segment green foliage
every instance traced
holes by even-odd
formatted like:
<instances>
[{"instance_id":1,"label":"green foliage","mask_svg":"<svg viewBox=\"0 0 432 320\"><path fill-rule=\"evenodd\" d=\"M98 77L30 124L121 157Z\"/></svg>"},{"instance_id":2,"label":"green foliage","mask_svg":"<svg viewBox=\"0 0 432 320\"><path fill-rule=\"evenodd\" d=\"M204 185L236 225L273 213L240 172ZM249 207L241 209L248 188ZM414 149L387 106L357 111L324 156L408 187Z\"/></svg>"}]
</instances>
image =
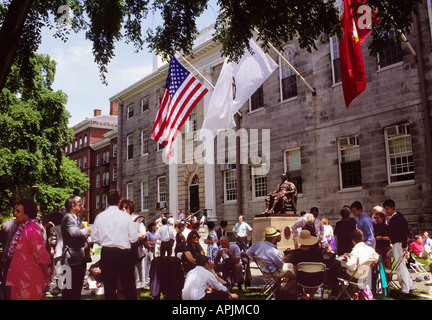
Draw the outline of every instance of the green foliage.
<instances>
[{"instance_id":1,"label":"green foliage","mask_svg":"<svg viewBox=\"0 0 432 320\"><path fill-rule=\"evenodd\" d=\"M13 65L5 86L0 95L0 160L0 190L5 190L0 195L0 207L4 210L13 202L13 198L21 195L13 194L37 185L37 200L41 202L42 210L46 212L57 207L62 207L67 196L80 193L87 188L87 177L78 170L75 163L64 156L64 147L73 139L73 132L68 126L69 115L64 106L67 101L66 95L60 91L54 92L51 88L55 73L55 62L51 60L49 56L37 55L30 59L34 75L34 85L31 89L25 86L25 81L20 77L19 68Z\"/></svg>"},{"instance_id":2,"label":"green foliage","mask_svg":"<svg viewBox=\"0 0 432 320\"><path fill-rule=\"evenodd\" d=\"M31 87L34 74L29 61L41 42L41 27L46 26L56 30L56 36L65 41L71 32L85 31L85 35L93 44L93 54L99 67L101 80L106 83L107 66L114 56L116 42L121 40L134 45L137 51L142 50L147 42L149 49L167 59L180 50L185 54L190 54L197 31L196 20L208 7L210 0L187 1L183 0L72 0L66 1L70 9L69 15L71 23L69 27L61 28L57 25L57 19L62 16L56 12L65 2L61 0L34 1L24 27L16 61L20 67L20 73L27 86ZM335 34L340 34L339 21L339 13L335 0L274 0L246 1L218 0L219 11L214 38L222 44L222 55L236 61L248 46L248 40L256 29L258 32L257 37L266 45L270 42L280 48L289 41L296 38L301 48L305 48L309 51L316 49L316 41L326 41ZM367 4L375 10L378 23L374 27L369 48L371 55L376 56L394 39L387 31L396 29L408 35L412 27L413 17L421 0L404 0L392 1L368 0ZM149 14L160 14L164 23L152 29L143 30L143 23ZM3 21L11 1L5 1L0 6L0 25ZM6 45L0 42L0 47Z\"/></svg>"}]
</instances>

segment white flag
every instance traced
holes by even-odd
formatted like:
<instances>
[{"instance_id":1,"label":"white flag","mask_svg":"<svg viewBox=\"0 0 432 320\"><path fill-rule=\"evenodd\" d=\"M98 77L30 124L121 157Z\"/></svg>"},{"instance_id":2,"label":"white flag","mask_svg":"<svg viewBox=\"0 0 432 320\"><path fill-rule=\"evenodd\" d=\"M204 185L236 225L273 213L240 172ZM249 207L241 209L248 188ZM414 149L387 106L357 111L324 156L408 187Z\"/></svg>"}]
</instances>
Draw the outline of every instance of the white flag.
<instances>
[{"instance_id":1,"label":"white flag","mask_svg":"<svg viewBox=\"0 0 432 320\"><path fill-rule=\"evenodd\" d=\"M226 58L206 111L202 128L212 131L215 137L218 130L230 129L235 126L233 116L264 82L273 72L278 66L268 55L267 56L254 40L250 40L249 44L253 54L247 51L237 63L229 63Z\"/></svg>"}]
</instances>

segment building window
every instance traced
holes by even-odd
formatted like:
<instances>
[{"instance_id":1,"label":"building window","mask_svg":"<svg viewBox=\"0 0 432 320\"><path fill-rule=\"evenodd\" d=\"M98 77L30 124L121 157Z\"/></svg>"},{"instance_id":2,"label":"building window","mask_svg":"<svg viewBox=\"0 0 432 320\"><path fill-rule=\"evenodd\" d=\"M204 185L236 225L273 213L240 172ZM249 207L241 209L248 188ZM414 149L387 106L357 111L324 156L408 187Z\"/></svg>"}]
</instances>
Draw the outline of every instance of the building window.
<instances>
[{"instance_id":1,"label":"building window","mask_svg":"<svg viewBox=\"0 0 432 320\"><path fill-rule=\"evenodd\" d=\"M149 97L147 96L142 99L141 100L141 111L143 112L149 109Z\"/></svg>"},{"instance_id":2,"label":"building window","mask_svg":"<svg viewBox=\"0 0 432 320\"><path fill-rule=\"evenodd\" d=\"M116 181L117 172L117 168L115 164L112 168L112 175L113 181Z\"/></svg>"},{"instance_id":3,"label":"building window","mask_svg":"<svg viewBox=\"0 0 432 320\"><path fill-rule=\"evenodd\" d=\"M96 195L96 209L99 209L100 207L100 196L98 195Z\"/></svg>"},{"instance_id":4,"label":"building window","mask_svg":"<svg viewBox=\"0 0 432 320\"><path fill-rule=\"evenodd\" d=\"M337 138L338 148L339 171L340 187L342 189L357 187L362 186L361 164L360 157L360 153L359 140L358 135L352 135L352 136Z\"/></svg>"},{"instance_id":5,"label":"building window","mask_svg":"<svg viewBox=\"0 0 432 320\"><path fill-rule=\"evenodd\" d=\"M337 36L334 36L330 38L330 50L332 66L332 83L335 84L340 83L341 81L340 59L339 50L339 40Z\"/></svg>"},{"instance_id":6,"label":"building window","mask_svg":"<svg viewBox=\"0 0 432 320\"><path fill-rule=\"evenodd\" d=\"M396 35L394 31L390 31L389 33L389 37L390 39L394 39L394 41L388 45L388 46L384 51L379 57L379 67L382 68L398 63L403 61L403 53L401 43L399 39Z\"/></svg>"},{"instance_id":7,"label":"building window","mask_svg":"<svg viewBox=\"0 0 432 320\"><path fill-rule=\"evenodd\" d=\"M102 196L102 208L105 209L107 204L107 194L104 193Z\"/></svg>"},{"instance_id":8,"label":"building window","mask_svg":"<svg viewBox=\"0 0 432 320\"><path fill-rule=\"evenodd\" d=\"M261 198L265 197L267 194L267 179L266 175L253 175L252 178L253 183L252 188L253 199Z\"/></svg>"},{"instance_id":9,"label":"building window","mask_svg":"<svg viewBox=\"0 0 432 320\"><path fill-rule=\"evenodd\" d=\"M292 69L280 58L279 59L280 81L281 101L283 101L297 96L297 92L296 75ZM283 55L292 66L295 67L295 52L294 47L289 46L284 50Z\"/></svg>"},{"instance_id":10,"label":"building window","mask_svg":"<svg viewBox=\"0 0 432 320\"><path fill-rule=\"evenodd\" d=\"M237 200L237 196L236 175L236 171L234 170L228 170L223 172L224 176L224 202L236 201Z\"/></svg>"},{"instance_id":11,"label":"building window","mask_svg":"<svg viewBox=\"0 0 432 320\"><path fill-rule=\"evenodd\" d=\"M87 167L87 156L84 156L83 159L83 169L86 169Z\"/></svg>"},{"instance_id":12,"label":"building window","mask_svg":"<svg viewBox=\"0 0 432 320\"><path fill-rule=\"evenodd\" d=\"M99 188L100 186L100 176L98 173L96 176L96 187Z\"/></svg>"},{"instance_id":13,"label":"building window","mask_svg":"<svg viewBox=\"0 0 432 320\"><path fill-rule=\"evenodd\" d=\"M116 158L117 156L117 144L115 144L117 143L113 144L113 158Z\"/></svg>"},{"instance_id":14,"label":"building window","mask_svg":"<svg viewBox=\"0 0 432 320\"><path fill-rule=\"evenodd\" d=\"M84 137L84 147L87 147L88 143L88 138L86 134Z\"/></svg>"},{"instance_id":15,"label":"building window","mask_svg":"<svg viewBox=\"0 0 432 320\"><path fill-rule=\"evenodd\" d=\"M82 140L83 141L81 137L79 139L79 148L81 149L83 146Z\"/></svg>"},{"instance_id":16,"label":"building window","mask_svg":"<svg viewBox=\"0 0 432 320\"><path fill-rule=\"evenodd\" d=\"M130 200L133 200L133 182L127 184L126 193L126 198Z\"/></svg>"},{"instance_id":17,"label":"building window","mask_svg":"<svg viewBox=\"0 0 432 320\"><path fill-rule=\"evenodd\" d=\"M402 124L385 128L385 135L387 159L387 167L389 184L399 182L414 180L414 167L411 136L409 124Z\"/></svg>"},{"instance_id":18,"label":"building window","mask_svg":"<svg viewBox=\"0 0 432 320\"><path fill-rule=\"evenodd\" d=\"M82 167L82 159L83 158L79 157L78 164L78 168L81 169Z\"/></svg>"},{"instance_id":19,"label":"building window","mask_svg":"<svg viewBox=\"0 0 432 320\"><path fill-rule=\"evenodd\" d=\"M141 207L143 211L149 210L149 189L148 180L143 180L141 184Z\"/></svg>"},{"instance_id":20,"label":"building window","mask_svg":"<svg viewBox=\"0 0 432 320\"><path fill-rule=\"evenodd\" d=\"M195 132L197 129L197 119L196 108L194 108L190 114L187 119L186 128L186 132Z\"/></svg>"},{"instance_id":21,"label":"building window","mask_svg":"<svg viewBox=\"0 0 432 320\"><path fill-rule=\"evenodd\" d=\"M261 85L255 92L251 97L249 100L249 111L251 112L253 111L264 107L264 98L263 85Z\"/></svg>"},{"instance_id":22,"label":"building window","mask_svg":"<svg viewBox=\"0 0 432 320\"><path fill-rule=\"evenodd\" d=\"M100 154L98 154L96 158L97 158L96 164L98 168L100 165Z\"/></svg>"},{"instance_id":23,"label":"building window","mask_svg":"<svg viewBox=\"0 0 432 320\"><path fill-rule=\"evenodd\" d=\"M285 172L289 181L294 183L296 185L298 193L302 193L302 181L301 158L301 154L300 147L292 148L284 151L284 162Z\"/></svg>"},{"instance_id":24,"label":"building window","mask_svg":"<svg viewBox=\"0 0 432 320\"><path fill-rule=\"evenodd\" d=\"M157 143L157 151L160 151L165 149L165 146L161 144Z\"/></svg>"},{"instance_id":25,"label":"building window","mask_svg":"<svg viewBox=\"0 0 432 320\"><path fill-rule=\"evenodd\" d=\"M78 140L75 140L75 150L74 148L75 152L78 148Z\"/></svg>"},{"instance_id":26,"label":"building window","mask_svg":"<svg viewBox=\"0 0 432 320\"><path fill-rule=\"evenodd\" d=\"M86 196L83 196L82 199L83 209L86 210L86 205L87 203Z\"/></svg>"},{"instance_id":27,"label":"building window","mask_svg":"<svg viewBox=\"0 0 432 320\"><path fill-rule=\"evenodd\" d=\"M166 176L161 176L159 177L158 178L158 202L165 202L167 198L166 195Z\"/></svg>"},{"instance_id":28,"label":"building window","mask_svg":"<svg viewBox=\"0 0 432 320\"><path fill-rule=\"evenodd\" d=\"M133 159L133 134L127 136L127 160L129 160Z\"/></svg>"},{"instance_id":29,"label":"building window","mask_svg":"<svg viewBox=\"0 0 432 320\"><path fill-rule=\"evenodd\" d=\"M132 118L134 115L134 105L132 104L128 106L127 109L127 118Z\"/></svg>"},{"instance_id":30,"label":"building window","mask_svg":"<svg viewBox=\"0 0 432 320\"><path fill-rule=\"evenodd\" d=\"M149 130L147 129L143 129L141 135L141 155L145 155L149 153Z\"/></svg>"}]
</instances>

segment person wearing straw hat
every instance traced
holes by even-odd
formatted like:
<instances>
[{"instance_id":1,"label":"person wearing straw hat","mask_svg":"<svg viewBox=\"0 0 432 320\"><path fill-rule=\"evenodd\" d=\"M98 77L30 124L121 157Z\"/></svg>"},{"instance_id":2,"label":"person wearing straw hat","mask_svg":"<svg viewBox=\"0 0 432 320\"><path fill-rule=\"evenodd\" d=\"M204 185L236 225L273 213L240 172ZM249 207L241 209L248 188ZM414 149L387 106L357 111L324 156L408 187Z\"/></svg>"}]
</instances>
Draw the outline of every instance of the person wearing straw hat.
<instances>
[{"instance_id":1,"label":"person wearing straw hat","mask_svg":"<svg viewBox=\"0 0 432 320\"><path fill-rule=\"evenodd\" d=\"M305 229L300 232L300 234L293 240L301 246L292 252L290 259L290 262L293 264L295 273L297 273L297 265L302 262L323 262L323 256L320 248L318 244L318 237L311 235L311 231ZM312 298L315 293L317 292L318 288L313 289L309 289L308 292L309 296L308 297L305 292L305 298Z\"/></svg>"},{"instance_id":2,"label":"person wearing straw hat","mask_svg":"<svg viewBox=\"0 0 432 320\"><path fill-rule=\"evenodd\" d=\"M278 278L284 279L282 282L282 289L289 291L291 286L287 285L290 279L296 277L291 263L286 262L287 257L282 257L282 255L277 248L277 244L281 239L281 235L280 231L273 226L266 227L264 234L265 241L259 241L253 244L245 253L249 256L255 256L263 259L267 264L269 268L271 273L275 273Z\"/></svg>"}]
</instances>

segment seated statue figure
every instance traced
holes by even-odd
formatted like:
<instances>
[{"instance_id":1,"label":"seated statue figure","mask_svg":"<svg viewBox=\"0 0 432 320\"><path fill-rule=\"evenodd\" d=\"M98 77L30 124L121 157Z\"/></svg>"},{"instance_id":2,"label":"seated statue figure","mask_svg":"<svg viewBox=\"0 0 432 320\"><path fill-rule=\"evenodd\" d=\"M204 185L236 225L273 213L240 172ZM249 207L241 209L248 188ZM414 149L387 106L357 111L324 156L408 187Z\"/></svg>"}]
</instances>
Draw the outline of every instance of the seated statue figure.
<instances>
[{"instance_id":1,"label":"seated statue figure","mask_svg":"<svg viewBox=\"0 0 432 320\"><path fill-rule=\"evenodd\" d=\"M266 210L261 214L285 214L288 208L289 209L296 213L297 209L297 189L294 183L290 182L287 178L287 174L283 173L281 175L281 183L279 183L276 190L268 194L265 199L266 205Z\"/></svg>"}]
</instances>

